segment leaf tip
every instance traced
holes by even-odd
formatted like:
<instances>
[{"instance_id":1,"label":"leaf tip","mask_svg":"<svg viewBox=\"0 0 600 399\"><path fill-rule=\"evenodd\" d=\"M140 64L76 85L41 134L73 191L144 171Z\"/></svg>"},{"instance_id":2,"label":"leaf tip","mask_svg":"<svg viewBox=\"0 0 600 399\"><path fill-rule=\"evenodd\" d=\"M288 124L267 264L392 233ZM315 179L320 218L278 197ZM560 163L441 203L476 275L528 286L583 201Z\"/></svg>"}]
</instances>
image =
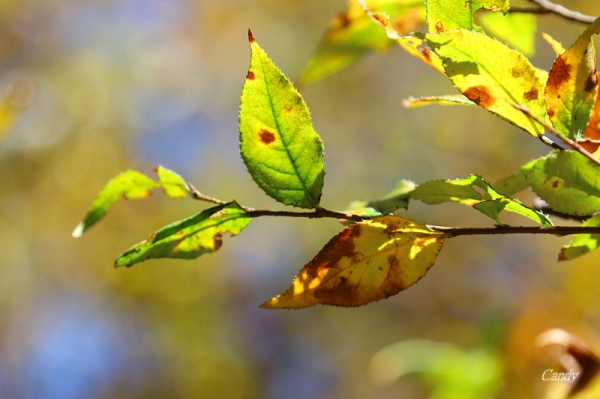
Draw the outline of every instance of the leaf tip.
<instances>
[{"instance_id":1,"label":"leaf tip","mask_svg":"<svg viewBox=\"0 0 600 399\"><path fill-rule=\"evenodd\" d=\"M248 37L249 43L254 43L256 41L250 28L248 30Z\"/></svg>"},{"instance_id":2,"label":"leaf tip","mask_svg":"<svg viewBox=\"0 0 600 399\"><path fill-rule=\"evenodd\" d=\"M81 237L85 229L84 223L82 222L80 222L73 231L72 233L72 237L74 238L78 238Z\"/></svg>"}]
</instances>

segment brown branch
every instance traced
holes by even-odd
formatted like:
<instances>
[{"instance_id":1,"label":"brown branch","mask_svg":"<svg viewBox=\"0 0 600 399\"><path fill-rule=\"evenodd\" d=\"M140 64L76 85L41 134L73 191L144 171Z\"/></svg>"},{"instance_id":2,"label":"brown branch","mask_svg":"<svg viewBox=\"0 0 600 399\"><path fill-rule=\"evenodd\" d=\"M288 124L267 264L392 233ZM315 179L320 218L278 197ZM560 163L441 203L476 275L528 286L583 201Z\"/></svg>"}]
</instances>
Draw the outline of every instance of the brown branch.
<instances>
[{"instance_id":1,"label":"brown branch","mask_svg":"<svg viewBox=\"0 0 600 399\"><path fill-rule=\"evenodd\" d=\"M561 17L568 20L589 24L593 23L596 19L596 17L583 14L579 12L570 10L563 6L558 4L553 3L547 0L528 0L531 2L536 4L542 8L540 9L547 10L544 12L537 12L540 14L552 13ZM513 12L514 8L510 7L510 11ZM519 12L525 12L524 10Z\"/></svg>"},{"instance_id":2,"label":"brown branch","mask_svg":"<svg viewBox=\"0 0 600 399\"><path fill-rule=\"evenodd\" d=\"M545 227L541 226L537 227L533 226L501 226L486 228L452 227L427 225L432 230L443 233L448 238L467 235L487 235L510 234L549 234L562 236L576 234L600 234L600 227L576 226L559 226Z\"/></svg>"},{"instance_id":3,"label":"brown branch","mask_svg":"<svg viewBox=\"0 0 600 399\"><path fill-rule=\"evenodd\" d=\"M204 195L189 182L186 182L190 193L192 197L192 198L220 205L226 204L227 202L208 196Z\"/></svg>"},{"instance_id":4,"label":"brown branch","mask_svg":"<svg viewBox=\"0 0 600 399\"><path fill-rule=\"evenodd\" d=\"M543 126L547 130L561 139L565 145L587 157L590 160L600 166L600 159L599 159L580 145L580 144L573 140L567 137L553 127L548 124L543 120L531 112L527 107L520 105L516 104L512 104L513 107L519 110L529 117ZM540 135L541 140L548 144L543 138L545 137ZM547 138L544 138L547 140L554 145L552 141Z\"/></svg>"}]
</instances>

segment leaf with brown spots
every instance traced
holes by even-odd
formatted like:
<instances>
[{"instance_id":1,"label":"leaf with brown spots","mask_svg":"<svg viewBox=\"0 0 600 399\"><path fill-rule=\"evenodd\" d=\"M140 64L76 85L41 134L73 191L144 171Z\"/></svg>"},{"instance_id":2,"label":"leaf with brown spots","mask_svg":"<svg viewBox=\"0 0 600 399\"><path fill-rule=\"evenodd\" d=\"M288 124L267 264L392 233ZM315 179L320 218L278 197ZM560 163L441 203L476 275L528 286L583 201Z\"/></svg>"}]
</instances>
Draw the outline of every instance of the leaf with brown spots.
<instances>
[{"instance_id":1,"label":"leaf with brown spots","mask_svg":"<svg viewBox=\"0 0 600 399\"><path fill-rule=\"evenodd\" d=\"M347 8L332 20L328 29L301 75L298 81L299 86L305 86L332 75L352 65L370 50L385 51L393 44L382 30L369 16L356 0L349 0ZM425 8L422 0L366 0L366 5L370 11L389 14L395 29L405 34L412 31L420 24L425 21Z\"/></svg>"},{"instance_id":2,"label":"leaf with brown spots","mask_svg":"<svg viewBox=\"0 0 600 399\"><path fill-rule=\"evenodd\" d=\"M253 179L265 193L283 204L306 208L317 208L319 203L324 181L323 142L313 127L309 111L302 97L287 78L274 64L249 31L249 39L251 50L251 58L250 67L246 77L241 96L239 129L240 133L240 149L242 157Z\"/></svg>"},{"instance_id":3,"label":"leaf with brown spots","mask_svg":"<svg viewBox=\"0 0 600 399\"><path fill-rule=\"evenodd\" d=\"M252 218L234 202L210 208L188 218L170 224L151 234L148 239L124 251L115 262L115 266L129 266L149 259L164 258L194 259L205 253L210 253L219 249L222 244L222 236L227 233L233 236L239 234L241 230L247 226Z\"/></svg>"},{"instance_id":4,"label":"leaf with brown spots","mask_svg":"<svg viewBox=\"0 0 600 399\"><path fill-rule=\"evenodd\" d=\"M442 60L445 73L459 90L474 103L505 119L536 137L542 136L544 128L511 105L515 104L524 105L534 114L543 120L546 116L545 102L542 93L547 77L546 73L532 66L525 56L490 37L485 34L464 30L426 35L426 41L432 49Z\"/></svg>"},{"instance_id":5,"label":"leaf with brown spots","mask_svg":"<svg viewBox=\"0 0 600 399\"><path fill-rule=\"evenodd\" d=\"M433 33L441 33L453 30L464 29L482 32L481 28L474 23L473 14L480 9L486 9L492 11L500 11L506 14L508 12L509 0L426 0L428 32Z\"/></svg>"},{"instance_id":6,"label":"leaf with brown spots","mask_svg":"<svg viewBox=\"0 0 600 399\"><path fill-rule=\"evenodd\" d=\"M592 110L590 118L587 126L581 139L577 139L577 142L589 152L593 154L597 152L600 145L600 90L597 96L594 107ZM600 79L600 73L597 73L597 79Z\"/></svg>"},{"instance_id":7,"label":"leaf with brown spots","mask_svg":"<svg viewBox=\"0 0 600 399\"><path fill-rule=\"evenodd\" d=\"M534 192L540 196L553 210L571 215L586 216L600 211L600 168L594 163L582 155L574 151L561 151L557 150L552 152L548 156L538 159L527 174L527 180Z\"/></svg>"},{"instance_id":8,"label":"leaf with brown spots","mask_svg":"<svg viewBox=\"0 0 600 399\"><path fill-rule=\"evenodd\" d=\"M545 98L550 119L554 127L566 136L572 139L579 139L583 138L598 95L598 77L596 67L595 51L592 40L592 36L600 32L600 19L597 19L577 40L574 44L556 59L550 71L545 90Z\"/></svg>"},{"instance_id":9,"label":"leaf with brown spots","mask_svg":"<svg viewBox=\"0 0 600 399\"><path fill-rule=\"evenodd\" d=\"M374 219L357 223L346 228L328 242L322 250L308 263L303 267L287 291L261 305L264 308L302 308L320 304L348 307L358 306L389 297L398 293L414 284L422 278L433 264L443 244L444 234L433 231L426 226L398 216L384 216Z\"/></svg>"}]
</instances>

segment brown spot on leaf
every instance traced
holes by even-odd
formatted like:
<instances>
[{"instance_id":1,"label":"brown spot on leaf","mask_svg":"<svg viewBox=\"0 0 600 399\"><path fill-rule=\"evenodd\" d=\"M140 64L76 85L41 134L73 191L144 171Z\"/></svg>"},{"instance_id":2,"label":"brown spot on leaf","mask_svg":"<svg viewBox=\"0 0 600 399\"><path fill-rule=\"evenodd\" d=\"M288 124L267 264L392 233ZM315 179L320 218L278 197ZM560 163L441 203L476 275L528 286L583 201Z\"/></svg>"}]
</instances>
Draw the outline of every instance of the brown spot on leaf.
<instances>
[{"instance_id":1,"label":"brown spot on leaf","mask_svg":"<svg viewBox=\"0 0 600 399\"><path fill-rule=\"evenodd\" d=\"M431 63L432 59L431 58L431 51L430 49L426 47L423 47L418 49L419 53L425 58L427 62Z\"/></svg>"},{"instance_id":2,"label":"brown spot on leaf","mask_svg":"<svg viewBox=\"0 0 600 399\"><path fill-rule=\"evenodd\" d=\"M347 12L342 12L337 15L337 16L334 21L334 24L338 26L340 28L347 28L350 24L352 20L351 19Z\"/></svg>"},{"instance_id":3,"label":"brown spot on leaf","mask_svg":"<svg viewBox=\"0 0 600 399\"><path fill-rule=\"evenodd\" d=\"M464 4L464 8L466 9L470 9L471 7L471 3L470 1L466 1Z\"/></svg>"},{"instance_id":4,"label":"brown spot on leaf","mask_svg":"<svg viewBox=\"0 0 600 399\"><path fill-rule=\"evenodd\" d=\"M222 233L217 233L213 238L214 250L217 251L222 245Z\"/></svg>"},{"instance_id":5,"label":"brown spot on leaf","mask_svg":"<svg viewBox=\"0 0 600 399\"><path fill-rule=\"evenodd\" d=\"M511 74L513 78L523 77L523 69L521 68L513 67L511 70Z\"/></svg>"},{"instance_id":6,"label":"brown spot on leaf","mask_svg":"<svg viewBox=\"0 0 600 399\"><path fill-rule=\"evenodd\" d=\"M555 112L551 109L547 109L547 113L550 118L552 118L555 114Z\"/></svg>"},{"instance_id":7,"label":"brown spot on leaf","mask_svg":"<svg viewBox=\"0 0 600 399\"><path fill-rule=\"evenodd\" d=\"M438 21L436 24L436 31L438 34L443 32L444 30L444 28L442 23Z\"/></svg>"},{"instance_id":8,"label":"brown spot on leaf","mask_svg":"<svg viewBox=\"0 0 600 399\"><path fill-rule=\"evenodd\" d=\"M480 85L481 86L476 86L468 88L464 93L467 98L477 104L485 108L491 107L495 102L495 98L490 94L488 89L484 86Z\"/></svg>"},{"instance_id":9,"label":"brown spot on leaf","mask_svg":"<svg viewBox=\"0 0 600 399\"><path fill-rule=\"evenodd\" d=\"M551 184L552 188L556 189L560 187L560 181L558 180L553 180Z\"/></svg>"},{"instance_id":10,"label":"brown spot on leaf","mask_svg":"<svg viewBox=\"0 0 600 399\"><path fill-rule=\"evenodd\" d=\"M529 91L524 93L524 98L527 100L532 101L538 99L539 94L537 89L535 88L533 88Z\"/></svg>"},{"instance_id":11,"label":"brown spot on leaf","mask_svg":"<svg viewBox=\"0 0 600 399\"><path fill-rule=\"evenodd\" d=\"M250 80L254 80L255 78L255 73L250 70L249 69L247 74L246 79Z\"/></svg>"},{"instance_id":12,"label":"brown spot on leaf","mask_svg":"<svg viewBox=\"0 0 600 399\"><path fill-rule=\"evenodd\" d=\"M554 63L550 71L547 84L547 89L553 91L557 91L558 87L559 87L570 79L571 79L571 74L572 66L566 62L563 57L558 57Z\"/></svg>"},{"instance_id":13,"label":"brown spot on leaf","mask_svg":"<svg viewBox=\"0 0 600 399\"><path fill-rule=\"evenodd\" d=\"M389 24L389 19L385 16L378 13L373 13L375 14L371 15L385 27L387 27Z\"/></svg>"},{"instance_id":14,"label":"brown spot on leaf","mask_svg":"<svg viewBox=\"0 0 600 399\"><path fill-rule=\"evenodd\" d=\"M250 43L254 43L256 41L251 30L252 29L248 29L248 39Z\"/></svg>"},{"instance_id":15,"label":"brown spot on leaf","mask_svg":"<svg viewBox=\"0 0 600 399\"><path fill-rule=\"evenodd\" d=\"M320 253L307 263L306 268L308 275L314 278L316 278L331 266L337 264L342 258L347 257L352 258L355 254L354 238L361 235L361 225L355 224L343 230L329 241L320 252Z\"/></svg>"},{"instance_id":16,"label":"brown spot on leaf","mask_svg":"<svg viewBox=\"0 0 600 399\"><path fill-rule=\"evenodd\" d=\"M260 140L265 144L269 144L275 141L275 134L266 129L262 129L259 133Z\"/></svg>"},{"instance_id":17,"label":"brown spot on leaf","mask_svg":"<svg viewBox=\"0 0 600 399\"><path fill-rule=\"evenodd\" d=\"M595 71L590 74L586 80L584 90L587 92L592 92L597 85L598 84L596 71L595 73Z\"/></svg>"}]
</instances>

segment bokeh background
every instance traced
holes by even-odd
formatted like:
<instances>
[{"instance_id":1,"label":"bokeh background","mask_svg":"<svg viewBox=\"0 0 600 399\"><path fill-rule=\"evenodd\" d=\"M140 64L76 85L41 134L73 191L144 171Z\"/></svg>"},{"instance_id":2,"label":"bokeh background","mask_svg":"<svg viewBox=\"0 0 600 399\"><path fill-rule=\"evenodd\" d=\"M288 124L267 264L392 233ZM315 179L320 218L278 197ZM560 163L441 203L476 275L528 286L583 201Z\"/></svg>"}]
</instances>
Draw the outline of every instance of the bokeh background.
<instances>
[{"instance_id":1,"label":"bokeh background","mask_svg":"<svg viewBox=\"0 0 600 399\"><path fill-rule=\"evenodd\" d=\"M321 306L298 311L265 311L257 305L286 289L295 274L342 226L331 220L257 219L236 238L225 239L221 251L192 261L153 260L125 270L111 267L117 254L161 226L200 211L205 205L191 200L172 200L158 192L148 200L119 202L100 224L76 240L70 235L96 194L111 177L128 168L150 174L159 163L180 173L204 193L257 208L280 209L253 184L239 156L237 128L239 97L249 63L248 26L278 66L292 79L297 78L333 17L346 7L346 0L250 0L22 0L0 2L0 89L12 109L0 121L0 398L292 398L539 398L547 388L540 374L557 363L534 347L535 336L551 327L565 328L600 348L599 252L571 262L557 264L557 252L570 238L522 236L464 237L449 240L429 274L415 286L393 298L353 310ZM491 182L507 176L523 163L548 151L539 141L480 109L469 107L427 107L407 111L400 104L408 96L455 93L453 87L441 75L394 47L384 54L373 53L339 74L302 90L326 149L326 179L322 205L342 210L351 200L381 197L403 177L418 182L440 178L458 178L477 172ZM431 207L414 202L403 215L425 223L455 226L488 226L492 223L474 210L451 204ZM548 32L568 47L585 27L550 16L540 17L535 66L549 70L554 56L539 32ZM567 6L592 15L600 14L597 2L572 0ZM520 198L529 203L534 196L526 192Z\"/></svg>"}]
</instances>

